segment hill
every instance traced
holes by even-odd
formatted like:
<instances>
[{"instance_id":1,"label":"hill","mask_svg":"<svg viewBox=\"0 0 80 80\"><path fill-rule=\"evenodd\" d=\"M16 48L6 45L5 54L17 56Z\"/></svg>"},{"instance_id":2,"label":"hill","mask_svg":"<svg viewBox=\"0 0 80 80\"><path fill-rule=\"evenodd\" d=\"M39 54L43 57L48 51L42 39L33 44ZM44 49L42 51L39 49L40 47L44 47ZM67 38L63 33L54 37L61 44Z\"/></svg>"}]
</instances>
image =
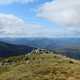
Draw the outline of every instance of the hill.
<instances>
[{"instance_id":1,"label":"hill","mask_svg":"<svg viewBox=\"0 0 80 80\"><path fill-rule=\"evenodd\" d=\"M25 54L31 52L31 51L36 48L25 45L27 46L22 45L12 44L11 44L4 42L0 42L0 57L4 57L11 56L17 55L15 56L22 54L20 55Z\"/></svg>"},{"instance_id":2,"label":"hill","mask_svg":"<svg viewBox=\"0 0 80 80\"><path fill-rule=\"evenodd\" d=\"M23 56L19 56L15 57L17 56L6 58L3 59L2 57L0 64L0 80L80 80L80 61L79 61L72 59L64 57L64 56L53 54L53 52L45 52L45 51L41 53L40 51L40 53L36 53L36 51L32 51L31 54L21 55Z\"/></svg>"},{"instance_id":3,"label":"hill","mask_svg":"<svg viewBox=\"0 0 80 80\"><path fill-rule=\"evenodd\" d=\"M28 45L34 47L39 48L43 49L42 48L50 50L53 50L57 53L59 53L72 58L76 59L80 59L80 38L1 38L0 40L1 40L8 43L18 45Z\"/></svg>"},{"instance_id":4,"label":"hill","mask_svg":"<svg viewBox=\"0 0 80 80\"><path fill-rule=\"evenodd\" d=\"M51 49L58 48L75 48L80 49L80 38L0 38L0 41L3 41L9 43L18 44L25 45L29 45L34 47L43 48Z\"/></svg>"}]
</instances>

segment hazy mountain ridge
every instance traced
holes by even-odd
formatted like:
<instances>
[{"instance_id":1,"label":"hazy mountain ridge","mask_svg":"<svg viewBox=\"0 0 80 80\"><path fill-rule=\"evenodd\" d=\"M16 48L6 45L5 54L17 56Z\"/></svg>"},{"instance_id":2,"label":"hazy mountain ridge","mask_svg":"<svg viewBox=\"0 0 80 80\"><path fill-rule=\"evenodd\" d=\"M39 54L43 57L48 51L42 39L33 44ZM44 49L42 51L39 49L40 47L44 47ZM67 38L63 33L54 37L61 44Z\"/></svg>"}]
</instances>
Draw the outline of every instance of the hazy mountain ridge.
<instances>
[{"instance_id":1,"label":"hazy mountain ridge","mask_svg":"<svg viewBox=\"0 0 80 80\"><path fill-rule=\"evenodd\" d=\"M49 48L47 49L51 48L49 49L60 48L80 48L80 38L4 38L0 39L0 40L8 43L9 42L10 43L17 44L21 45L19 44L25 45L29 45L34 47L45 48Z\"/></svg>"},{"instance_id":2,"label":"hazy mountain ridge","mask_svg":"<svg viewBox=\"0 0 80 80\"><path fill-rule=\"evenodd\" d=\"M36 48L32 47L25 45L27 46L23 45L19 45L15 44L17 45L13 44L12 44L4 42L0 42L0 55L1 57L12 56L17 55L15 56L22 54L20 55L31 52L34 48L35 49Z\"/></svg>"},{"instance_id":3,"label":"hazy mountain ridge","mask_svg":"<svg viewBox=\"0 0 80 80\"><path fill-rule=\"evenodd\" d=\"M38 48L52 50L56 52L57 55L58 53L64 55L65 55L72 58L79 59L80 59L80 38L3 38L1 39L0 40L1 40L8 43L16 45L22 45L27 46L25 45Z\"/></svg>"}]
</instances>

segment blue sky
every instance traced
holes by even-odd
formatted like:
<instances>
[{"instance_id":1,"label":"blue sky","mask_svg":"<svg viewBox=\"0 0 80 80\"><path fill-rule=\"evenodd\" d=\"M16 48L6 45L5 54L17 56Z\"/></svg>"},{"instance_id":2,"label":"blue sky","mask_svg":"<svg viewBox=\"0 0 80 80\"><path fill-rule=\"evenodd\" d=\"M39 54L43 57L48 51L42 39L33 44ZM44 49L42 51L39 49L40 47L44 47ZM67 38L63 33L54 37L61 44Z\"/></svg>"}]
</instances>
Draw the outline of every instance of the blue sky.
<instances>
[{"instance_id":1,"label":"blue sky","mask_svg":"<svg viewBox=\"0 0 80 80\"><path fill-rule=\"evenodd\" d=\"M48 20L43 20L36 17L37 11L37 10L40 6L41 5L48 1L51 1L49 0L36 0L32 3L25 3L23 4L19 3L5 4L1 5L3 4L0 5L0 13L12 14L16 15L16 16L21 18L26 21L26 20L32 22L37 22L41 21L39 22L44 23L46 21ZM43 22L43 21L44 21L44 22Z\"/></svg>"},{"instance_id":2,"label":"blue sky","mask_svg":"<svg viewBox=\"0 0 80 80\"><path fill-rule=\"evenodd\" d=\"M6 37L4 36L13 37L79 37L80 35L80 27L79 29L80 21L80 17L79 19L80 13L79 7L80 5L80 1L78 0L74 1L76 0L71 1L73 0L66 0L68 1L64 0L22 0L24 1L20 0L2 0L4 1L0 1L0 26L1 24L0 29L0 37Z\"/></svg>"}]
</instances>

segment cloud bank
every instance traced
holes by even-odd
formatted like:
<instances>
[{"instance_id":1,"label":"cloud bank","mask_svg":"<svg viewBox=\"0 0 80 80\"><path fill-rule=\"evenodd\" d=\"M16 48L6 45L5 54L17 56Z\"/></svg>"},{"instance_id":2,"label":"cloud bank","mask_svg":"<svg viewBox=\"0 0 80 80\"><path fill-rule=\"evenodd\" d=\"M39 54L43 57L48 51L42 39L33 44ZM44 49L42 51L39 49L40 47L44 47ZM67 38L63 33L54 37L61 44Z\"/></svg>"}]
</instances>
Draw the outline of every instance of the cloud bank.
<instances>
[{"instance_id":1,"label":"cloud bank","mask_svg":"<svg viewBox=\"0 0 80 80\"><path fill-rule=\"evenodd\" d=\"M26 22L22 19L14 15L10 14L6 14L0 13L0 37L54 37L58 36L56 37L63 36L64 36L64 32L61 32L56 29L52 28L54 27L49 27L35 23L32 23ZM66 33L65 34L66 36Z\"/></svg>"},{"instance_id":2,"label":"cloud bank","mask_svg":"<svg viewBox=\"0 0 80 80\"><path fill-rule=\"evenodd\" d=\"M44 4L39 8L39 12L38 12L37 16L40 17L47 19L50 21L55 22L62 25L67 26L80 26L80 0L54 0L56 1L52 0L54 1L48 2Z\"/></svg>"},{"instance_id":3,"label":"cloud bank","mask_svg":"<svg viewBox=\"0 0 80 80\"><path fill-rule=\"evenodd\" d=\"M44 18L52 22L53 22L53 27L48 25L48 26L41 25L36 23L32 23L26 22L20 18L12 14L6 14L0 13L0 37L9 37L7 36L12 37L78 37L78 36L80 37L80 11L79 6L80 8L80 1L78 0L52 0L54 1L47 2L44 4L42 4L38 11L37 16L41 18ZM4 1L0 2L0 4L5 4L18 3L22 3L20 4L24 3L33 2L34 0L29 1L31 0L2 0ZM54 23L55 21L58 25L59 23L59 26L55 26L54 28ZM60 27L63 26L65 27Z\"/></svg>"},{"instance_id":4,"label":"cloud bank","mask_svg":"<svg viewBox=\"0 0 80 80\"><path fill-rule=\"evenodd\" d=\"M12 37L29 37L27 36L31 37L29 36L33 37L38 36L42 36L43 34L43 37L46 33L48 29L46 29L46 27L41 25L32 23L24 22L25 21L19 18L14 15L8 14L1 14L0 12L0 37L9 37L7 36Z\"/></svg>"}]
</instances>

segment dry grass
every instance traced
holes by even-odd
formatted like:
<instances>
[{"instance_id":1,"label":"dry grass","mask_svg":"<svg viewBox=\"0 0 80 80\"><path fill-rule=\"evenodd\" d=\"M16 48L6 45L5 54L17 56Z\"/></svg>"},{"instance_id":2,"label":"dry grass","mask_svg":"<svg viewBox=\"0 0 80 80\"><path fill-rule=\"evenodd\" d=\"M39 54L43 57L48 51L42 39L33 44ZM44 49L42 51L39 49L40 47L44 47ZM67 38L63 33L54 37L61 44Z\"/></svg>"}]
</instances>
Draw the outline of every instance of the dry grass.
<instances>
[{"instance_id":1,"label":"dry grass","mask_svg":"<svg viewBox=\"0 0 80 80\"><path fill-rule=\"evenodd\" d=\"M52 54L30 54L32 55L27 55L24 59L19 62L20 63L14 66L10 65L10 69L8 71L4 71L4 72L0 74L0 80L80 80L80 62L75 60L70 59L62 57L63 56L59 56ZM27 57L27 61L26 59Z\"/></svg>"}]
</instances>

